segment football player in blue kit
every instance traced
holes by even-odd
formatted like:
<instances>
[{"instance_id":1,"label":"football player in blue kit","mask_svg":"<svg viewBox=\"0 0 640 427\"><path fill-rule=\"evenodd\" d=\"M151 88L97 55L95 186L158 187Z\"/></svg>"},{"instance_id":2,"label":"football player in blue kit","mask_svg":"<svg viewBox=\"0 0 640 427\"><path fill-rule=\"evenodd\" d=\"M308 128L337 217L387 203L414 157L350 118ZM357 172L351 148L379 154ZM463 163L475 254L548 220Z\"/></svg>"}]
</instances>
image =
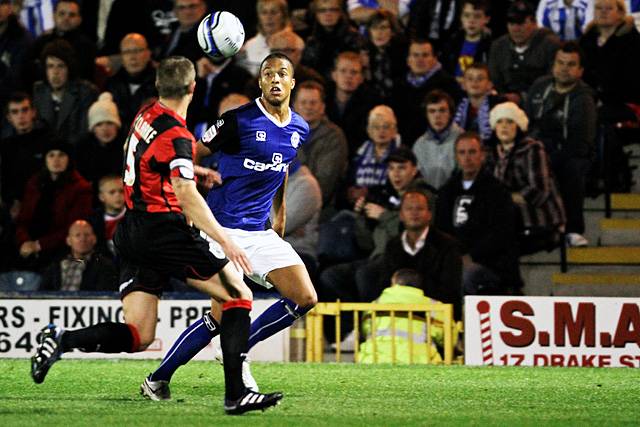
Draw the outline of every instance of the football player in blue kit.
<instances>
[{"instance_id":1,"label":"football player in blue kit","mask_svg":"<svg viewBox=\"0 0 640 427\"><path fill-rule=\"evenodd\" d=\"M288 327L316 305L317 296L309 275L301 259L289 244L280 237L284 234L286 209L285 192L289 164L296 156L297 149L308 139L309 127L303 118L289 108L290 94L295 84L292 62L283 53L272 53L264 59L260 67L259 84L262 94L257 100L223 114L216 124L205 132L198 146L198 159L217 151L219 155L219 171L223 184L212 188L207 197L207 203L215 216L236 245L246 252L253 270L245 274L253 281L266 287L275 287L282 297L252 322L247 351L257 343ZM208 344L219 332L216 316L208 313L183 332L166 355L158 369L146 378L143 386L147 391L146 396L153 400L170 400L169 383L176 369L186 363ZM250 372L246 358L243 364L243 379L247 387L257 392L258 387ZM275 217L269 229L269 216L273 204ZM212 300L212 313L219 312L216 301Z\"/></svg>"}]
</instances>

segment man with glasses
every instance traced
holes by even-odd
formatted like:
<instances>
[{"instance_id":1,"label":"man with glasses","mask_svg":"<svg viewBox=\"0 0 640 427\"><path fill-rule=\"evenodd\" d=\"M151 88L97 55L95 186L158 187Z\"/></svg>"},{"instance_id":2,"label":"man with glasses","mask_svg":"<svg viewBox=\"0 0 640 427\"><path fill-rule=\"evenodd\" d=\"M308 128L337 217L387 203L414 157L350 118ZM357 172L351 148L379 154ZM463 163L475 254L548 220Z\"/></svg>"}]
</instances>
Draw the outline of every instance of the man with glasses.
<instances>
[{"instance_id":1,"label":"man with glasses","mask_svg":"<svg viewBox=\"0 0 640 427\"><path fill-rule=\"evenodd\" d=\"M118 72L106 81L106 90L112 93L114 101L117 106L124 125L128 126L144 102L158 95L155 86L155 68L151 60L151 54L145 37L137 33L130 33L123 38L120 44L120 52L122 59L122 66Z\"/></svg>"}]
</instances>

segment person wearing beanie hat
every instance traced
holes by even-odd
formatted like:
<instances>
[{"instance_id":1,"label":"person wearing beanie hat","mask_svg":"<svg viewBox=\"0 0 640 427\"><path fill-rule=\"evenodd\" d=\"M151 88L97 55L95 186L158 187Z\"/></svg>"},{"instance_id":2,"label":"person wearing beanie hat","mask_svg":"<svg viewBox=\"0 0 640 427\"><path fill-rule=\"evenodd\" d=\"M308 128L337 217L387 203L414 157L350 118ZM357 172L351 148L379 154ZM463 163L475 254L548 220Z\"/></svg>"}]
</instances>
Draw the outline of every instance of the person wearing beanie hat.
<instances>
[{"instance_id":1,"label":"person wearing beanie hat","mask_svg":"<svg viewBox=\"0 0 640 427\"><path fill-rule=\"evenodd\" d=\"M82 176L94 183L94 188L103 176L120 173L122 163L124 136L120 131L121 123L118 108L113 100L112 94L108 92L103 92L96 102L92 104L88 111L88 131L77 143L77 167Z\"/></svg>"},{"instance_id":2,"label":"person wearing beanie hat","mask_svg":"<svg viewBox=\"0 0 640 427\"><path fill-rule=\"evenodd\" d=\"M112 94L108 92L104 92L97 98L99 99L90 106L88 113L88 130L93 131L94 126L104 122L114 123L119 129L121 127L121 123L118 109L115 103L114 103Z\"/></svg>"},{"instance_id":3,"label":"person wearing beanie hat","mask_svg":"<svg viewBox=\"0 0 640 427\"><path fill-rule=\"evenodd\" d=\"M73 221L86 217L91 213L92 195L91 185L74 169L72 162L74 147L63 139L58 138L53 140L45 147L44 169L30 178L26 185L20 211L16 220L16 238L21 258L20 268L39 271L65 250L66 231Z\"/></svg>"},{"instance_id":4,"label":"person wearing beanie hat","mask_svg":"<svg viewBox=\"0 0 640 427\"><path fill-rule=\"evenodd\" d=\"M497 142L487 160L488 170L510 190L514 204L519 213L518 240L520 254L529 254L544 249L549 250L557 245L566 221L564 208L543 144L539 141L526 136L529 121L525 113L515 103L506 102L497 105L490 111L490 124L493 130L493 135Z\"/></svg>"},{"instance_id":5,"label":"person wearing beanie hat","mask_svg":"<svg viewBox=\"0 0 640 427\"><path fill-rule=\"evenodd\" d=\"M517 106L519 105L512 102L505 102L497 105L490 111L490 125L493 131L496 129L497 122L501 119L508 119L514 122L522 132L526 132L528 129L529 120L525 112Z\"/></svg>"}]
</instances>

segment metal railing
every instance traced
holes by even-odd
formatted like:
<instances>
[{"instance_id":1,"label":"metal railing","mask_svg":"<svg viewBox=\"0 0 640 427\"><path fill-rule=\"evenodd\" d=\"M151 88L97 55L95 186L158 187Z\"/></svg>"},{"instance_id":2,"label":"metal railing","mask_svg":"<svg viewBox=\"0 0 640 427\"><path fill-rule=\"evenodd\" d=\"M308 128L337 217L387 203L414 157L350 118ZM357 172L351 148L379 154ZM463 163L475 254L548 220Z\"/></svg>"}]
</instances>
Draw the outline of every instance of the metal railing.
<instances>
[{"instance_id":1,"label":"metal railing","mask_svg":"<svg viewBox=\"0 0 640 427\"><path fill-rule=\"evenodd\" d=\"M336 317L335 328L336 346L335 359L337 363L342 360L340 315L345 312L353 312L355 346L354 351L354 362L358 363L360 356L359 344L361 335L361 320L370 324L371 345L374 363L378 363L377 326L377 320L381 315L390 318L391 356L391 363L397 363L397 336L401 334L408 335L409 363L414 363L414 341L413 320L422 320L426 323L425 338L426 350L425 354L427 363L431 363L431 352L433 341L431 335L432 327L438 326L443 328L443 363L449 366L452 362L454 346L453 337L454 333L453 306L449 304L399 304L363 303L318 303L314 309L307 314L306 325L306 362L322 362L324 354L323 316L332 316ZM398 331L396 327L396 318L401 317L408 320L408 331ZM435 313L440 313L442 321L434 319Z\"/></svg>"}]
</instances>

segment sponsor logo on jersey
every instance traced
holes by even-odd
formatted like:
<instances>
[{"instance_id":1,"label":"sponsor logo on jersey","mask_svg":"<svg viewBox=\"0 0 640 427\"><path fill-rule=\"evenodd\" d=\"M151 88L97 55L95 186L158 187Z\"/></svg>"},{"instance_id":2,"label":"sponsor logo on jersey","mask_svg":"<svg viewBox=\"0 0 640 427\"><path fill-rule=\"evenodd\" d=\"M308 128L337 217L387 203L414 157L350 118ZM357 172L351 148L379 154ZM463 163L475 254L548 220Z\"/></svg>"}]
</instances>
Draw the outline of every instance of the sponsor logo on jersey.
<instances>
[{"instance_id":1,"label":"sponsor logo on jersey","mask_svg":"<svg viewBox=\"0 0 640 427\"><path fill-rule=\"evenodd\" d=\"M297 149L299 145L300 141L300 136L298 132L296 131L294 131L291 136L290 141L292 146Z\"/></svg>"},{"instance_id":2,"label":"sponsor logo on jersey","mask_svg":"<svg viewBox=\"0 0 640 427\"><path fill-rule=\"evenodd\" d=\"M269 170L276 172L286 172L288 169L288 164L283 163L283 157L281 153L274 152L272 156L272 163L264 163L260 162L247 158L244 159L243 166L248 169L260 172L264 171Z\"/></svg>"},{"instance_id":3,"label":"sponsor logo on jersey","mask_svg":"<svg viewBox=\"0 0 640 427\"><path fill-rule=\"evenodd\" d=\"M208 129L205 132L202 136L201 139L203 143L208 143L214 139L218 132L217 131L217 125L213 125L215 126L212 126Z\"/></svg>"},{"instance_id":4,"label":"sponsor logo on jersey","mask_svg":"<svg viewBox=\"0 0 640 427\"><path fill-rule=\"evenodd\" d=\"M266 131L256 131L256 141L259 142L265 142L267 137Z\"/></svg>"}]
</instances>

